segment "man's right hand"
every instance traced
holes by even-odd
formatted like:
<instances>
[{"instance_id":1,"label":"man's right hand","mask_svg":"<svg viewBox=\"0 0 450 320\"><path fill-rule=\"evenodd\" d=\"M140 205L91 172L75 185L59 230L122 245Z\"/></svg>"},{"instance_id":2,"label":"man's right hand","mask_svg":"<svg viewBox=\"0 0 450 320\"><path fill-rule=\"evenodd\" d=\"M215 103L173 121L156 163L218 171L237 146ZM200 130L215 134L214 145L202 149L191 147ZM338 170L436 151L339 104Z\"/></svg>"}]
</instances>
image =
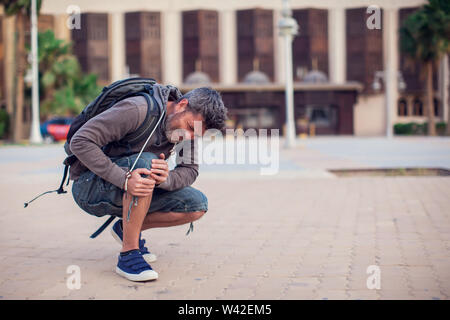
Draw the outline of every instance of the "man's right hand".
<instances>
[{"instance_id":1,"label":"man's right hand","mask_svg":"<svg viewBox=\"0 0 450 320\"><path fill-rule=\"evenodd\" d=\"M131 171L131 176L128 180L127 185L127 192L134 196L141 197L150 196L154 190L155 184L155 180L151 178L145 178L140 175L145 175L150 176L151 172L150 170L143 168L139 168Z\"/></svg>"}]
</instances>

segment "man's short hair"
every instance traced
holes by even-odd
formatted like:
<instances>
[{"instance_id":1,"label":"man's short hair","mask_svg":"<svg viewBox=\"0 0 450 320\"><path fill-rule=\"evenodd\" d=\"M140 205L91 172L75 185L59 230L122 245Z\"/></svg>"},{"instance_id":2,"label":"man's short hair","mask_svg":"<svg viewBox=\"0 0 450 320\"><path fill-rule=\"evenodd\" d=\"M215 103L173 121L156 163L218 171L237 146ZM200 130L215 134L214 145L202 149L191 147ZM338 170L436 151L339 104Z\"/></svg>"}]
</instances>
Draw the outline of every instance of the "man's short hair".
<instances>
[{"instance_id":1,"label":"man's short hair","mask_svg":"<svg viewBox=\"0 0 450 320\"><path fill-rule=\"evenodd\" d=\"M183 95L179 100L186 99L188 100L188 110L197 113L202 114L205 121L206 129L216 129L223 131L225 127L225 122L227 119L227 109L224 105L220 93L213 89L208 87L201 87L190 91Z\"/></svg>"}]
</instances>

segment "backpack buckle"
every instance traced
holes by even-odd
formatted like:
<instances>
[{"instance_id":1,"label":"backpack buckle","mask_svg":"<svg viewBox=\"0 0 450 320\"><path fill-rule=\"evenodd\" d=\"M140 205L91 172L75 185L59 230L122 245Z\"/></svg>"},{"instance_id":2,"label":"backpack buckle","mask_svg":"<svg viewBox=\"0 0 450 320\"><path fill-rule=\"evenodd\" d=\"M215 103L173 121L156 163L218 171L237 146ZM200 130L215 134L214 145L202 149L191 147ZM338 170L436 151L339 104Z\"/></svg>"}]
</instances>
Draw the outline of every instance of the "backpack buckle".
<instances>
[{"instance_id":1,"label":"backpack buckle","mask_svg":"<svg viewBox=\"0 0 450 320\"><path fill-rule=\"evenodd\" d=\"M148 86L150 85L145 85L144 88L146 92L147 90L152 97L154 93L153 87Z\"/></svg>"}]
</instances>

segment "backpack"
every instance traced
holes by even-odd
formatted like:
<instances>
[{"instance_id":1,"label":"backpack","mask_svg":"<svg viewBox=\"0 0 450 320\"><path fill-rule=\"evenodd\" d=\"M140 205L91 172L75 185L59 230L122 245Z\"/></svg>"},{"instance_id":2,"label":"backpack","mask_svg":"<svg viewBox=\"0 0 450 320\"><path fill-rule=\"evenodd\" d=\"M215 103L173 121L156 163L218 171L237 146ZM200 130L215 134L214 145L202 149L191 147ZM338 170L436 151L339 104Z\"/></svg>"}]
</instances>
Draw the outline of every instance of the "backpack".
<instances>
[{"instance_id":1,"label":"backpack","mask_svg":"<svg viewBox=\"0 0 450 320\"><path fill-rule=\"evenodd\" d=\"M65 149L68 155L63 162L65 166L62 180L58 189L42 193L28 202L24 204L25 209L31 202L46 194L55 192L58 194L68 193L64 189L64 185L67 178L67 186L70 181L67 177L69 168L77 159L70 151L69 145L72 138L77 131L89 120L112 107L113 105L122 100L134 96L142 96L146 99L148 107L145 120L137 130L127 135L119 141L115 141L101 148L106 154L113 145L126 146L130 151L130 145L139 143L147 139L130 171L132 171L136 163L148 142L159 124L165 113L165 108L157 103L154 97L154 92L153 85L157 83L154 79L148 78L129 78L117 81L108 86L104 87L101 93L90 103L85 108L74 120L70 126L65 145Z\"/></svg>"}]
</instances>

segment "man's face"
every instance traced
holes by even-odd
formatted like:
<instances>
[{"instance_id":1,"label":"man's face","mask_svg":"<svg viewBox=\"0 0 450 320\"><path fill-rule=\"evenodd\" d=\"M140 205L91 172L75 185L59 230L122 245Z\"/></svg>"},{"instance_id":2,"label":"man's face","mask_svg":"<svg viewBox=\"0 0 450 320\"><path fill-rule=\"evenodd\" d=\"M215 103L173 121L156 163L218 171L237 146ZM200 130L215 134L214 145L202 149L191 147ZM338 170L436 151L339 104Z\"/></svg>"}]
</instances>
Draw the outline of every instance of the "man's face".
<instances>
[{"instance_id":1,"label":"man's face","mask_svg":"<svg viewBox=\"0 0 450 320\"><path fill-rule=\"evenodd\" d=\"M204 120L203 116L201 114L195 113L187 109L187 100L183 98L178 104L174 103L168 106L167 110L168 112L166 126L166 135L168 140L172 143L177 143L183 140L190 140L194 138L194 130L196 125L195 134L199 134L203 135L205 131ZM201 130L199 130L199 123L201 123Z\"/></svg>"}]
</instances>

